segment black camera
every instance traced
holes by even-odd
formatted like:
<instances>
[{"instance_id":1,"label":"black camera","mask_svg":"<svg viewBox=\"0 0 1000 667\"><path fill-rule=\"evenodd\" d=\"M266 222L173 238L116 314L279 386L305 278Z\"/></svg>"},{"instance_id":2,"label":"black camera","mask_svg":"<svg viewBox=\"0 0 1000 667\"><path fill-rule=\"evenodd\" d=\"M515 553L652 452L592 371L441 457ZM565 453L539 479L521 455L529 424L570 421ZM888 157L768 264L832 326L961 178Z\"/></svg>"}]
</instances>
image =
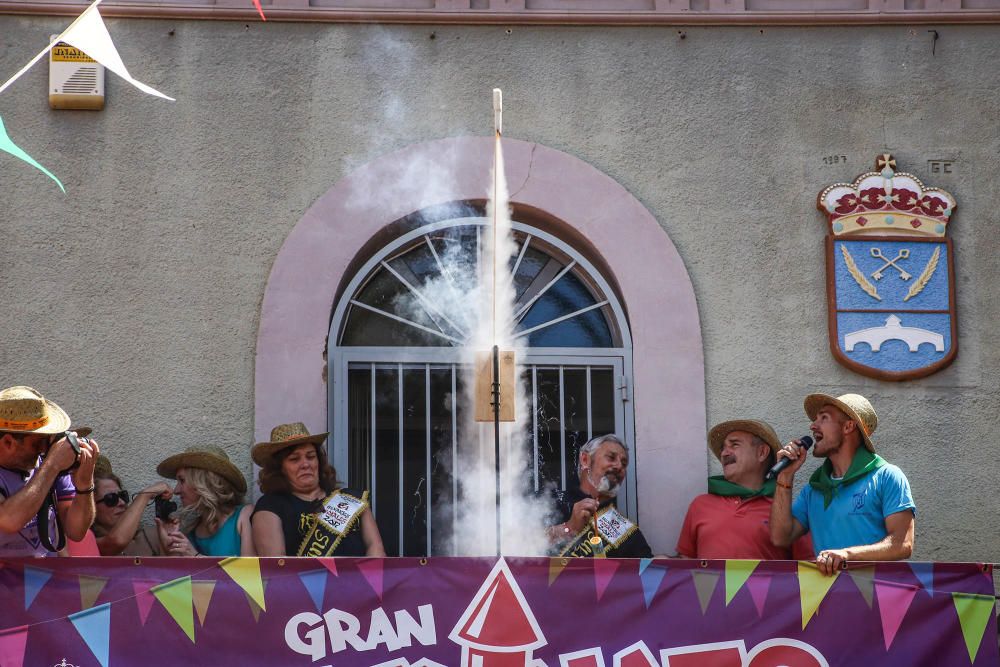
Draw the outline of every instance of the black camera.
<instances>
[{"instance_id":1,"label":"black camera","mask_svg":"<svg viewBox=\"0 0 1000 667\"><path fill-rule=\"evenodd\" d=\"M63 472L67 472L75 470L80 466L80 460L81 448L80 443L86 443L88 442L87 438L78 435L72 431L66 431L63 435L72 448L75 454L75 460L73 464Z\"/></svg>"},{"instance_id":2,"label":"black camera","mask_svg":"<svg viewBox=\"0 0 1000 667\"><path fill-rule=\"evenodd\" d=\"M154 499L155 508L154 512L156 517L163 521L171 521L171 515L177 511L178 507L177 503L171 500L158 496Z\"/></svg>"}]
</instances>

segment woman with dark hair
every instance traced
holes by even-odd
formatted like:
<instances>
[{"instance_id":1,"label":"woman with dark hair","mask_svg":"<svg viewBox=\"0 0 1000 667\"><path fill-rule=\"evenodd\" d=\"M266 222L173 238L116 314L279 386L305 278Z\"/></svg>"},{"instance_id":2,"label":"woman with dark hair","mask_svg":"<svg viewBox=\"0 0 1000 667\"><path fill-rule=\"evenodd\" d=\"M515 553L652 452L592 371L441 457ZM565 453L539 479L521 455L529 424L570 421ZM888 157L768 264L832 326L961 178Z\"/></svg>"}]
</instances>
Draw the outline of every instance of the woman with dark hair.
<instances>
[{"instance_id":1,"label":"woman with dark hair","mask_svg":"<svg viewBox=\"0 0 1000 667\"><path fill-rule=\"evenodd\" d=\"M169 499L173 492L164 482L157 482L130 496L123 488L122 480L113 472L110 461L103 455L99 455L97 461L94 474L96 515L91 529L96 537L97 546L102 556L161 556L161 549L155 526L141 523L145 509L157 497Z\"/></svg>"},{"instance_id":2,"label":"woman with dark hair","mask_svg":"<svg viewBox=\"0 0 1000 667\"><path fill-rule=\"evenodd\" d=\"M253 459L261 468L259 480L261 490L264 494L257 502L252 519L254 540L259 556L358 556L385 557L385 552L375 520L369 508L367 490L360 494L345 488L338 488L335 473L321 444L329 434L310 435L302 423L279 425L272 430L270 441L256 444L251 453Z\"/></svg>"}]
</instances>

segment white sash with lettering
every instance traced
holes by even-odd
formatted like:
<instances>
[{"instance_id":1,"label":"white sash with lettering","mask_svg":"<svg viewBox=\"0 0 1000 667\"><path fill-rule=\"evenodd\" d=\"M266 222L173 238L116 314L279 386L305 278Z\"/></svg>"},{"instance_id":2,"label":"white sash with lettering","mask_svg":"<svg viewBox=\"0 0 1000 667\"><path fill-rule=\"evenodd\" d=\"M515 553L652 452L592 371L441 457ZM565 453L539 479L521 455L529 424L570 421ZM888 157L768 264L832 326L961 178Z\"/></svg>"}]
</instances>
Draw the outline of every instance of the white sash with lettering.
<instances>
[{"instance_id":1,"label":"white sash with lettering","mask_svg":"<svg viewBox=\"0 0 1000 667\"><path fill-rule=\"evenodd\" d=\"M622 514L613 506L609 506L605 512L598 514L597 521L597 525L603 539L613 547L617 547L638 527Z\"/></svg>"},{"instance_id":2,"label":"white sash with lettering","mask_svg":"<svg viewBox=\"0 0 1000 667\"><path fill-rule=\"evenodd\" d=\"M343 535L350 526L357 515L365 509L367 505L364 501L343 493L337 492L327 499L318 518L331 529L339 535Z\"/></svg>"}]
</instances>

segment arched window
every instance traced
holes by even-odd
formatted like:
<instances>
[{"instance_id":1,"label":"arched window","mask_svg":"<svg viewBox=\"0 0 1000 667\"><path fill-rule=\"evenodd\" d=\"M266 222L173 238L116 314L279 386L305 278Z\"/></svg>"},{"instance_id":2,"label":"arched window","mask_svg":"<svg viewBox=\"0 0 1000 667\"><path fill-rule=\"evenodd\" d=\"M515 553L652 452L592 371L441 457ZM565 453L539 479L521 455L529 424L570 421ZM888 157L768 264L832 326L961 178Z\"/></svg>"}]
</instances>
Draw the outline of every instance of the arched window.
<instances>
[{"instance_id":1,"label":"arched window","mask_svg":"<svg viewBox=\"0 0 1000 667\"><path fill-rule=\"evenodd\" d=\"M454 508L459 489L451 471L458 444L461 404L455 400L462 388L461 349L467 334L460 323L424 292L426 285L451 279L448 268L456 259L470 266L482 260L482 239L489 221L480 216L446 218L411 230L380 248L352 278L336 306L329 333L330 367L329 414L334 463L348 485L370 489L373 508L389 555L446 555L453 519L435 508ZM615 432L631 445L634 440L634 422L629 395L632 369L631 338L623 309L607 281L579 251L553 235L515 220L513 227L518 250L510 265L516 286L515 335L527 340L527 352L519 361L531 401L530 442L532 482L537 491L550 484L562 488L576 483L575 464L578 448L594 435ZM636 510L635 471L632 465L618 503L633 516Z\"/></svg>"}]
</instances>

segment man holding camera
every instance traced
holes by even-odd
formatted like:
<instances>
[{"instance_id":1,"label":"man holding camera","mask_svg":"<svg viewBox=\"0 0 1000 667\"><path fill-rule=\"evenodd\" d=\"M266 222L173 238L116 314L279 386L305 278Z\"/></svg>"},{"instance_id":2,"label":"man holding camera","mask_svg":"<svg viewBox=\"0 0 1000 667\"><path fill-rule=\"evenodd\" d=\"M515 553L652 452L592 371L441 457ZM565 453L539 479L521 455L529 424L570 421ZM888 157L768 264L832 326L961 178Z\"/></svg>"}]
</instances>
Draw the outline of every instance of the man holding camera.
<instances>
[{"instance_id":1,"label":"man holding camera","mask_svg":"<svg viewBox=\"0 0 1000 667\"><path fill-rule=\"evenodd\" d=\"M63 410L30 387L16 386L0 391L0 557L33 556L53 556L63 547L66 538L82 540L95 517L94 492L94 468L99 450L97 443L70 431L70 419Z\"/></svg>"}]
</instances>

